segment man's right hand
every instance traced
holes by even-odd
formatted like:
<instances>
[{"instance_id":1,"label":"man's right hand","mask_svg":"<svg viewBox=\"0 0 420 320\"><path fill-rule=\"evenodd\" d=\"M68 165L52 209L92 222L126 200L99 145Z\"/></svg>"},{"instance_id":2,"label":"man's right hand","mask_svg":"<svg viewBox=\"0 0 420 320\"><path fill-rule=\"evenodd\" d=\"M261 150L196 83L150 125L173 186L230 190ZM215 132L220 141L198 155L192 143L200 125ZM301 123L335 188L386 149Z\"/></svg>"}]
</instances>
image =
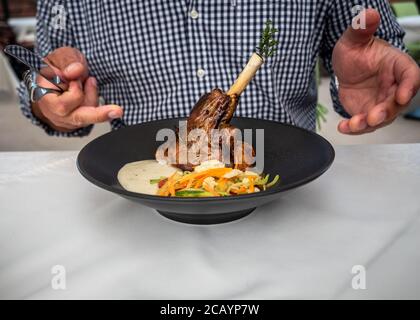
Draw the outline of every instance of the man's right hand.
<instances>
[{"instance_id":1,"label":"man's right hand","mask_svg":"<svg viewBox=\"0 0 420 320\"><path fill-rule=\"evenodd\" d=\"M94 77L89 76L88 66L85 58L79 50L69 47L63 47L55 50L46 57L46 61L57 70L61 78L68 82L68 90L60 95L52 94L48 94L44 96L38 101L32 104L32 111L40 120L46 123L56 130L63 132L67 132L93 124L103 122L122 117L123 113L122 108L116 105L110 105L98 106L99 100L97 82ZM40 76L37 82L39 86L51 87L51 84Z\"/></svg>"}]
</instances>

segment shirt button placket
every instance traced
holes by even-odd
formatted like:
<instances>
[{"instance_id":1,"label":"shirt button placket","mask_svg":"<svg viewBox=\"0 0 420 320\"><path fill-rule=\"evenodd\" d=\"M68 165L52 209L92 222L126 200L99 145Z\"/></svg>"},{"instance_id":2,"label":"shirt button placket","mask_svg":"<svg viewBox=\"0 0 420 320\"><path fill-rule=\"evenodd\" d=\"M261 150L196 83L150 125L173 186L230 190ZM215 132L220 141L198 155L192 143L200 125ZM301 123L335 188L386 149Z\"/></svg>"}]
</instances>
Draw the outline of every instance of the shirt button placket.
<instances>
[{"instance_id":1,"label":"shirt button placket","mask_svg":"<svg viewBox=\"0 0 420 320\"><path fill-rule=\"evenodd\" d=\"M199 64L197 66L199 67L196 71L196 75L198 79L202 79L205 77L206 73L206 72L202 67L200 68L199 66L202 65L202 61L195 61ZM192 8L189 14L190 18L193 20L198 20L200 16L200 15L196 8ZM192 24L195 25L196 29L197 28L199 27L195 24L199 22L196 22ZM195 41L201 41L201 39L197 38L199 39L195 39ZM197 56L199 57L199 55ZM199 59L201 58L197 58Z\"/></svg>"},{"instance_id":2,"label":"shirt button placket","mask_svg":"<svg viewBox=\"0 0 420 320\"><path fill-rule=\"evenodd\" d=\"M201 68L200 67L197 71L197 77L201 79L204 78L205 74L205 70Z\"/></svg>"},{"instance_id":3,"label":"shirt button placket","mask_svg":"<svg viewBox=\"0 0 420 320\"><path fill-rule=\"evenodd\" d=\"M199 15L198 11L196 9L192 9L190 13L190 17L195 20L196 19L198 19Z\"/></svg>"}]
</instances>

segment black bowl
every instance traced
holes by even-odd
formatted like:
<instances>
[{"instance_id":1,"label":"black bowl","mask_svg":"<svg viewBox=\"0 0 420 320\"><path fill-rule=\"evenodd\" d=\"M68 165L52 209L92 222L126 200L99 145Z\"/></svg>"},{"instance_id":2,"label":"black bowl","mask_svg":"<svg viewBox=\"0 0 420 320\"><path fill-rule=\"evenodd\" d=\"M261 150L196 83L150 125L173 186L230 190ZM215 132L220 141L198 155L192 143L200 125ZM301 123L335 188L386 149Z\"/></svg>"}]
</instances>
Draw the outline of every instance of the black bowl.
<instances>
[{"instance_id":1,"label":"black bowl","mask_svg":"<svg viewBox=\"0 0 420 320\"><path fill-rule=\"evenodd\" d=\"M232 124L241 129L264 129L264 173L268 173L272 176L280 174L280 183L265 191L256 193L229 197L207 198L174 198L135 193L123 189L117 179L117 173L122 166L130 162L154 158L155 151L162 142L156 142L156 132L163 128L174 128L182 118L154 121L127 127L101 136L86 145L80 152L77 159L78 169L85 178L94 184L102 188L155 209L164 216L170 219L186 223L201 224L210 224L227 222L246 216L256 208L277 198L285 191L305 184L315 179L327 170L333 162L334 156L334 150L328 141L315 133L296 127L272 121L244 118L233 118Z\"/></svg>"}]
</instances>

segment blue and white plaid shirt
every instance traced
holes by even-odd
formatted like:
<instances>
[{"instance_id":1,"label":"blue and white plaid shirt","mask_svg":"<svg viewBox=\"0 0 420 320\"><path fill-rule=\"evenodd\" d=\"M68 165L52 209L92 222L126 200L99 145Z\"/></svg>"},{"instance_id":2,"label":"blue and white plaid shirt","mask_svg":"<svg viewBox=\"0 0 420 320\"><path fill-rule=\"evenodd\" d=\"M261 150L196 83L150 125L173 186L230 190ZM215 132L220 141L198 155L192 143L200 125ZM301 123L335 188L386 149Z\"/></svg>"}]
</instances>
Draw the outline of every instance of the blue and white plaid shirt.
<instances>
[{"instance_id":1,"label":"blue and white plaid shirt","mask_svg":"<svg viewBox=\"0 0 420 320\"><path fill-rule=\"evenodd\" d=\"M333 78L331 58L334 45L349 25L354 14L351 9L356 5L377 8L383 20L376 35L402 50L404 32L397 23L387 0L142 0L45 0L38 1L37 24L37 50L44 56L61 46L74 46L84 53L88 61L90 74L97 78L101 95L107 104L118 104L124 108L124 118L111 123L113 129L156 119L187 116L200 96L216 87L227 90L245 65L258 43L265 20L271 20L279 31L277 35L279 42L277 53L264 64L241 97L236 115L280 121L313 130L315 126L316 90L314 70L319 55ZM31 111L26 91L22 85L20 91L23 113L34 123L43 127L47 133L54 135L79 136L88 134L92 126L69 133L56 132L35 118ZM57 5L63 6L66 18L64 28L55 28ZM335 85L330 85L335 111L347 116L339 102Z\"/></svg>"}]
</instances>

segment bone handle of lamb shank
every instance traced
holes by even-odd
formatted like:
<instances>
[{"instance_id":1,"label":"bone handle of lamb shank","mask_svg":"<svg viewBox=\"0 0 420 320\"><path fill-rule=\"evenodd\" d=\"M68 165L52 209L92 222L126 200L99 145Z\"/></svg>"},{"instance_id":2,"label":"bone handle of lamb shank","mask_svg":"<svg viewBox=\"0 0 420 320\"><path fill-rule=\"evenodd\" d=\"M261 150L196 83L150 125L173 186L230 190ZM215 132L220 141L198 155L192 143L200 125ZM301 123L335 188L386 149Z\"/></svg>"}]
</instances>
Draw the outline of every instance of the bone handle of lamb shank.
<instances>
[{"instance_id":1,"label":"bone handle of lamb shank","mask_svg":"<svg viewBox=\"0 0 420 320\"><path fill-rule=\"evenodd\" d=\"M253 53L247 64L236 80L227 93L229 95L235 95L240 96L243 91L244 91L246 87L255 75L264 62L264 60L258 53Z\"/></svg>"}]
</instances>

